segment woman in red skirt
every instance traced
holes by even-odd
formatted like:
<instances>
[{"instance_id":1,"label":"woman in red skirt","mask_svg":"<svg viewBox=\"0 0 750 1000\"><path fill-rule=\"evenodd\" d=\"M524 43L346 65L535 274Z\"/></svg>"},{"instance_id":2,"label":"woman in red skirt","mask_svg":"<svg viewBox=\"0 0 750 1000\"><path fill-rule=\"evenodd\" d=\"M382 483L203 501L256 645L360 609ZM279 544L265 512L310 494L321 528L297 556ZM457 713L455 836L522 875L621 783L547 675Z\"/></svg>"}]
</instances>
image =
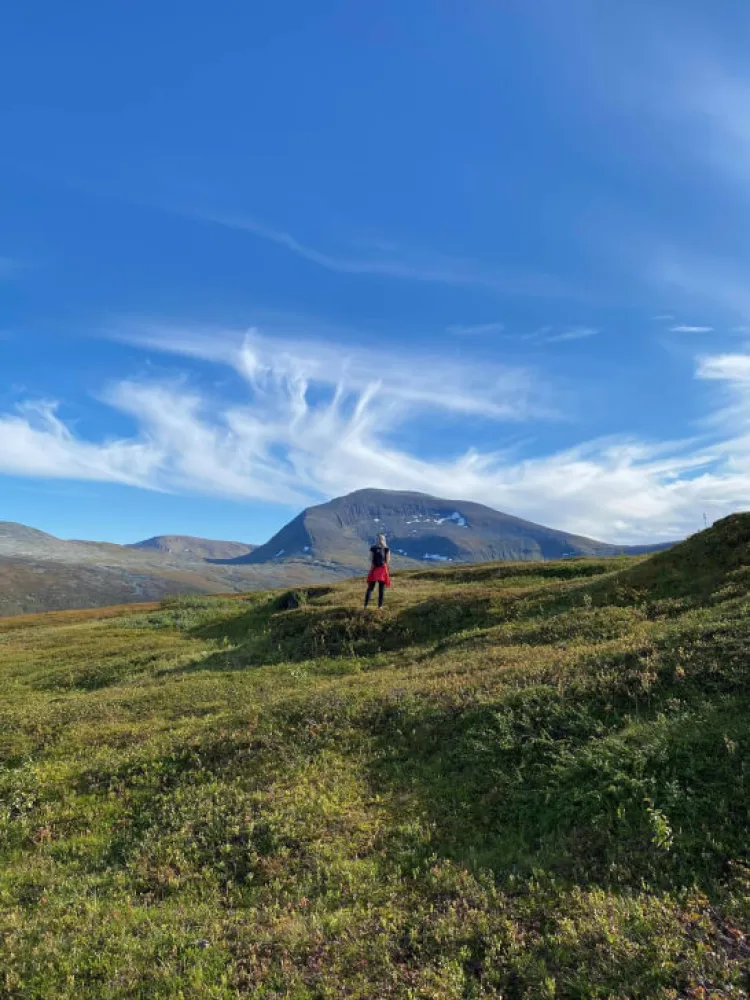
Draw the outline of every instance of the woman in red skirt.
<instances>
[{"instance_id":1,"label":"woman in red skirt","mask_svg":"<svg viewBox=\"0 0 750 1000\"><path fill-rule=\"evenodd\" d=\"M378 601L378 607L382 608L383 604L385 587L391 587L389 570L390 560L390 550L387 545L385 537L382 533L377 535L377 543L370 548L371 558L371 565L367 580L367 587L364 602L366 609L377 582L379 588Z\"/></svg>"}]
</instances>

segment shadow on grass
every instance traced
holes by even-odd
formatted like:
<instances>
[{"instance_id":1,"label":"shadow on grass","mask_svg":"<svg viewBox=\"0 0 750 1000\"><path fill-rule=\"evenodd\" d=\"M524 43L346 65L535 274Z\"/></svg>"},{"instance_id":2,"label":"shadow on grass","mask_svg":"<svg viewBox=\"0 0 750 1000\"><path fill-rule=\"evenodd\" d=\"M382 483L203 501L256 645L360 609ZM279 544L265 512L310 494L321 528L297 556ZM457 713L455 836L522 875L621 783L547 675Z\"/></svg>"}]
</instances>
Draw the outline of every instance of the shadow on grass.
<instances>
[{"instance_id":1,"label":"shadow on grass","mask_svg":"<svg viewBox=\"0 0 750 1000\"><path fill-rule=\"evenodd\" d=\"M291 610L279 611L280 598L276 598L243 614L195 628L188 633L193 638L221 643L232 648L220 649L195 663L167 671L171 674L206 670L229 671L276 664L342 657L364 657L386 652L397 652L416 645L434 643L465 629L487 627L498 620L489 595L472 594L431 599L397 612L355 609L338 606L306 604Z\"/></svg>"},{"instance_id":2,"label":"shadow on grass","mask_svg":"<svg viewBox=\"0 0 750 1000\"><path fill-rule=\"evenodd\" d=\"M403 609L378 611L321 603L333 591L326 587L286 592L255 605L245 613L190 629L190 637L219 643L226 646L197 662L170 672L227 671L277 664L346 657L359 658L413 649L418 660L453 647L498 644L542 645L570 641L598 642L624 635L645 619L645 613L633 608L587 606L588 581L574 578L563 589L510 593L491 587L477 587L436 595Z\"/></svg>"},{"instance_id":3,"label":"shadow on grass","mask_svg":"<svg viewBox=\"0 0 750 1000\"><path fill-rule=\"evenodd\" d=\"M450 857L474 871L489 871L501 881L543 873L579 884L638 889L646 884L673 889L695 885L712 895L730 875L728 863L746 861L746 833L750 820L750 732L746 724L750 695L746 663L750 642L729 631L690 651L678 645L613 656L600 672L584 675L565 690L546 685L513 692L493 704L432 711L419 704L388 706L370 721L377 750L370 778L375 788L392 799L393 819L386 849L408 871L428 866L435 853Z\"/></svg>"}]
</instances>

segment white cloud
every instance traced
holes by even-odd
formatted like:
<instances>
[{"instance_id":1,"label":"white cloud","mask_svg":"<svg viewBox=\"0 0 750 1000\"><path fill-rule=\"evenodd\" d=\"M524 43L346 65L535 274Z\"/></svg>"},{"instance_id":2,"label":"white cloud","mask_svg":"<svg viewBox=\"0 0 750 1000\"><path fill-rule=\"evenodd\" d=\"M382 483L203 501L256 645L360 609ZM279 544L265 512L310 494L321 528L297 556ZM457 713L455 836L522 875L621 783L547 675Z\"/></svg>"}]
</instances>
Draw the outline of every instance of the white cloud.
<instances>
[{"instance_id":1,"label":"white cloud","mask_svg":"<svg viewBox=\"0 0 750 1000\"><path fill-rule=\"evenodd\" d=\"M238 403L211 400L182 381L121 381L108 391L106 402L132 417L138 431L125 440L100 443L83 439L61 420L51 404L37 404L0 418L0 471L20 475L122 482L137 486L302 505L365 486L425 491L451 498L470 498L539 522L612 541L640 541L676 537L701 527L704 510L713 518L747 505L750 497L750 354L705 356L698 364L697 377L718 382L726 398L703 439L653 444L613 437L521 461L502 451L481 452L469 446L462 455L429 461L397 444L399 431L421 416L441 412L471 421L476 416L500 421L534 412L528 387L518 394L516 382L530 379L521 373L483 371L445 364L434 369L356 350L346 355L331 345L277 343L257 333L244 343L233 337L185 332L180 343L160 344L160 348L233 366L247 382L246 398ZM156 344L160 337L154 329L142 338ZM470 398L474 377L478 379L476 398Z\"/></svg>"},{"instance_id":2,"label":"white cloud","mask_svg":"<svg viewBox=\"0 0 750 1000\"><path fill-rule=\"evenodd\" d=\"M712 356L702 359L698 368L699 377L705 379L721 380L732 386L746 387L750 390L750 355L734 353Z\"/></svg>"},{"instance_id":3,"label":"white cloud","mask_svg":"<svg viewBox=\"0 0 750 1000\"><path fill-rule=\"evenodd\" d=\"M713 327L709 326L685 325L675 325L670 328L670 332L679 333L693 333L700 334L713 332Z\"/></svg>"},{"instance_id":4,"label":"white cloud","mask_svg":"<svg viewBox=\"0 0 750 1000\"><path fill-rule=\"evenodd\" d=\"M150 487L154 485L154 475L165 458L147 439L102 443L86 442L77 437L58 417L56 404L47 401L23 403L11 414L0 417L0 472L20 476L61 477L74 479L118 482L136 486Z\"/></svg>"}]
</instances>

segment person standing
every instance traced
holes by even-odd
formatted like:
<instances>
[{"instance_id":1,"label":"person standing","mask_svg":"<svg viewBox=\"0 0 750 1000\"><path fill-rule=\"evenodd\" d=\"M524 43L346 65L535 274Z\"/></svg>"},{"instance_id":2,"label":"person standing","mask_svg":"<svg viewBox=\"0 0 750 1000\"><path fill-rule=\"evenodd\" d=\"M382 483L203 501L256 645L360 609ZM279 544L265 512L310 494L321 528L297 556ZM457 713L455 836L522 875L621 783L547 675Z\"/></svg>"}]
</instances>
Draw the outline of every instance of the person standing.
<instances>
[{"instance_id":1,"label":"person standing","mask_svg":"<svg viewBox=\"0 0 750 1000\"><path fill-rule=\"evenodd\" d=\"M376 584L378 585L378 608L382 608L384 599L385 588L391 586L389 569L391 554L384 535L380 533L377 537L376 544L370 548L371 560L370 570L367 579L367 588L364 601L365 608L367 608Z\"/></svg>"}]
</instances>

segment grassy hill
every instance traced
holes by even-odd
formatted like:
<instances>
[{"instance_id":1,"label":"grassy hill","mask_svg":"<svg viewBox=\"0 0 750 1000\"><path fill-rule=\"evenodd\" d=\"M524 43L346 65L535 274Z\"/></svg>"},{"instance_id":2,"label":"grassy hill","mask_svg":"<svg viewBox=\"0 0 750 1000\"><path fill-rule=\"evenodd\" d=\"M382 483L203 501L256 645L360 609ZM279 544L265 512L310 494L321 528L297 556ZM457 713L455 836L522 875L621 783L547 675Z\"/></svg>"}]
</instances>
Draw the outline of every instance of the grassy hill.
<instances>
[{"instance_id":1,"label":"grassy hill","mask_svg":"<svg viewBox=\"0 0 750 1000\"><path fill-rule=\"evenodd\" d=\"M565 998L747 998L750 990L750 726L750 595L745 582L750 515L732 519L658 557L452 567L397 574L384 612L360 610L362 582L228 598L185 598L157 605L2 620L0 631L0 996L10 998L290 998L425 998L429 1000Z\"/></svg>"}]
</instances>

